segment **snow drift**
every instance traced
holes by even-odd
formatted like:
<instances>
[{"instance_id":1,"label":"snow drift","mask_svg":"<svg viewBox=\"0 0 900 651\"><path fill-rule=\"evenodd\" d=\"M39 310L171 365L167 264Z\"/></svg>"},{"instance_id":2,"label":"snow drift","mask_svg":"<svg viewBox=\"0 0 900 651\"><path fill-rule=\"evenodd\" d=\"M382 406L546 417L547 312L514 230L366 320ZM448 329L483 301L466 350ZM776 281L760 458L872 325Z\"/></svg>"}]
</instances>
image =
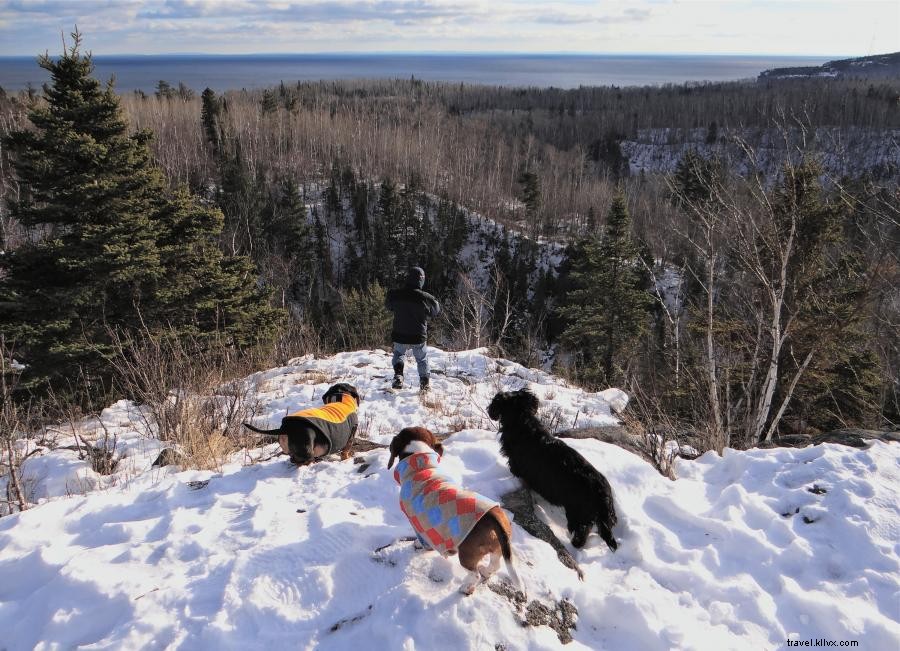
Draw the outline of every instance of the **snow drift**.
<instances>
[{"instance_id":1,"label":"snow drift","mask_svg":"<svg viewBox=\"0 0 900 651\"><path fill-rule=\"evenodd\" d=\"M505 590L503 570L470 598L456 592L465 571L454 561L412 547L409 524L397 506L398 488L386 466L388 451L377 448L346 462L324 461L298 470L281 457L266 458L277 446L238 455L218 473L150 467L161 446L132 425L136 406L121 401L100 414L105 427L115 432L123 460L114 476L96 476L68 450L46 450L27 459L23 471L36 507L0 520L0 649L267 649L555 649L571 638L569 649L774 649L813 639L859 643L859 648L894 649L900 640L900 454L896 445L874 441L866 450L828 444L800 449L733 451L677 463L677 481L666 479L640 458L622 449L590 439L567 441L607 476L613 488L621 524L614 530L621 547L613 555L595 533L583 550L570 549L584 571L584 581L560 563L551 547L514 525L513 548L517 569L527 588L527 602ZM277 422L287 411L318 402L326 387L337 380L353 383L363 392L360 426L369 441L386 444L401 426L422 425L436 432L451 432L441 467L469 488L495 499L519 486L499 454L495 428L483 411L494 392L529 387L541 398L544 415L559 429L616 423L609 403L624 404L622 392L586 393L542 372L475 351L432 354L434 395L421 402L414 389L389 393L390 356L382 351L361 351L319 360L308 357L248 378L266 410L256 422ZM543 503L543 516L563 536L562 511ZM87 420L80 424L87 437L99 424Z\"/></svg>"}]
</instances>

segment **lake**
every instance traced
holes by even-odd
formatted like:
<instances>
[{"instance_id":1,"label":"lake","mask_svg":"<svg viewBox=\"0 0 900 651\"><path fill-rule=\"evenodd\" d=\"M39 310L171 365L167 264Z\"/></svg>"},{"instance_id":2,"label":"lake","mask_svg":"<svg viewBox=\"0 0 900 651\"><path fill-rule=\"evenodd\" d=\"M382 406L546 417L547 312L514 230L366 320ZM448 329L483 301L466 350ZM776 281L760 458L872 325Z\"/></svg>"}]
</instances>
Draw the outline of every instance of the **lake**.
<instances>
[{"instance_id":1,"label":"lake","mask_svg":"<svg viewBox=\"0 0 900 651\"><path fill-rule=\"evenodd\" d=\"M491 85L572 88L580 86L629 86L675 84L693 81L723 81L755 78L762 71L773 67L822 65L828 57L647 55L396 54L301 54L297 55L203 55L95 56L96 76L105 80L114 74L118 91L154 90L159 79L176 86L180 81L198 92L207 87L219 92L229 89L266 87L299 80L415 78ZM0 86L7 90L21 90L30 83L36 87L48 80L48 75L36 65L36 57L0 57Z\"/></svg>"}]
</instances>

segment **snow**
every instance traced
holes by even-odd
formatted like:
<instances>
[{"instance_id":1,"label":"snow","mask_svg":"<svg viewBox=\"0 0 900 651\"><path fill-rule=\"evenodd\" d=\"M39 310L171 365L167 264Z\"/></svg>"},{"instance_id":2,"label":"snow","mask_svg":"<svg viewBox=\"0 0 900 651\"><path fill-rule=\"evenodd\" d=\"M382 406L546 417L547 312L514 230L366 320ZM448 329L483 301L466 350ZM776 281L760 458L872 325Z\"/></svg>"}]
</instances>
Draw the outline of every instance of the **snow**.
<instances>
[{"instance_id":1,"label":"snow","mask_svg":"<svg viewBox=\"0 0 900 651\"><path fill-rule=\"evenodd\" d=\"M763 172L770 183L780 176L786 155L785 135L775 129L759 128L731 128L719 126L716 142L707 143L708 128L687 129L661 128L639 129L635 140L623 140L620 145L623 154L628 158L631 173L673 173L688 150L694 150L706 159L717 157L726 162L733 172L743 177L750 175L757 169ZM866 173L878 179L897 180L900 151L897 146L900 130L894 128L836 127L817 127L807 132L794 129L787 130L789 149L795 152L792 156L796 163L800 154L811 155L820 161L824 173L823 182ZM750 160L738 140L749 144L755 152L755 162Z\"/></svg>"},{"instance_id":2,"label":"snow","mask_svg":"<svg viewBox=\"0 0 900 651\"><path fill-rule=\"evenodd\" d=\"M329 460L298 469L281 457L267 458L277 446L234 456L219 472L150 467L161 446L139 426L141 412L125 400L74 426L86 440L112 436L123 460L114 475L97 475L70 449L35 448L35 441L19 440L18 447L32 451L23 468L34 507L0 519L0 648L10 649L354 649L560 649L558 634L548 626L523 626L524 609L493 590L508 579L504 569L470 598L457 593L465 572L457 562L398 539L411 535L384 448L357 454L356 462ZM590 439L567 439L612 483L619 519L615 554L594 533L582 551L568 547L584 571L584 581L558 561L553 548L513 525L514 562L531 600L549 607L567 599L578 611L569 649L773 649L808 640L857 641L862 649L892 649L900 644L900 447L876 441L865 450L827 444L816 447L707 453L694 461L678 460L674 482L628 451ZM321 359L309 357L245 378L263 405L255 424L275 425L286 412L317 403L330 383L353 382L364 396L359 418L365 437L384 444L403 426L420 425L448 434L441 468L467 487L495 500L519 486L500 455L495 426L484 411L495 391L530 387L542 400L542 414L558 428L613 424L628 398L618 388L590 394L544 372L491 357L483 349L459 352L431 351L434 394L421 401L415 387L389 393L390 357L385 351L356 351ZM562 539L567 540L561 509L542 502L539 510ZM56 446L70 445L69 427L57 435Z\"/></svg>"}]
</instances>

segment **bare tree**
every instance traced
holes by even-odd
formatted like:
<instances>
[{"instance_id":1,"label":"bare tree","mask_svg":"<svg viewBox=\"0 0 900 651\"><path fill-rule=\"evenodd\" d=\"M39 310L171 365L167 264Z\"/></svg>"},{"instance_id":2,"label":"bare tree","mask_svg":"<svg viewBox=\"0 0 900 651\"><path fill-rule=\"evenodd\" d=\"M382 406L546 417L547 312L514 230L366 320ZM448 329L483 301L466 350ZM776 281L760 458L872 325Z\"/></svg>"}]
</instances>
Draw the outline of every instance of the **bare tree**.
<instances>
[{"instance_id":1,"label":"bare tree","mask_svg":"<svg viewBox=\"0 0 900 651\"><path fill-rule=\"evenodd\" d=\"M0 453L0 470L4 469L7 476L5 510L9 512L26 510L28 505L20 473L22 456L14 443L31 422L31 412L29 403L20 404L14 399L13 394L18 384L19 370L12 367L13 349L7 346L5 339L0 335L0 442L2 446Z\"/></svg>"}]
</instances>

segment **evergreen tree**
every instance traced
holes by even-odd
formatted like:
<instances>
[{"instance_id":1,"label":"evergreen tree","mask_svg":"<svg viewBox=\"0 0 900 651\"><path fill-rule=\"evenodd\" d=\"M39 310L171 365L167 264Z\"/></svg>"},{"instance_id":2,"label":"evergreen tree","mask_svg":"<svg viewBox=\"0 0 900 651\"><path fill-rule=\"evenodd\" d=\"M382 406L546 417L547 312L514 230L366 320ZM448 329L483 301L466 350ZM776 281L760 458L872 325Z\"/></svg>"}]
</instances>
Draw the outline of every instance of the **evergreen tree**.
<instances>
[{"instance_id":1,"label":"evergreen tree","mask_svg":"<svg viewBox=\"0 0 900 651\"><path fill-rule=\"evenodd\" d=\"M222 144L223 136L220 122L221 120L222 104L214 91L206 87L201 96L201 118L207 140L211 143L214 152L217 156L222 154Z\"/></svg>"},{"instance_id":2,"label":"evergreen tree","mask_svg":"<svg viewBox=\"0 0 900 651\"><path fill-rule=\"evenodd\" d=\"M621 382L624 363L647 324L647 311L649 296L644 288L647 282L637 260L638 250L630 235L631 222L624 197L620 194L614 200L609 212L605 232L601 237L584 242L573 255L572 287L566 295L562 313L567 323L562 336L563 342L578 356L581 379L592 386Z\"/></svg>"},{"instance_id":3,"label":"evergreen tree","mask_svg":"<svg viewBox=\"0 0 900 651\"><path fill-rule=\"evenodd\" d=\"M533 221L539 214L541 206L541 194L539 178L535 172L525 170L520 174L519 181L522 187L522 200L526 209L526 216L531 224Z\"/></svg>"},{"instance_id":4,"label":"evergreen tree","mask_svg":"<svg viewBox=\"0 0 900 651\"><path fill-rule=\"evenodd\" d=\"M342 225L344 220L343 206L341 198L341 193L339 175L336 175L334 166L333 165L332 174L325 190L324 204L326 216L331 218L337 225Z\"/></svg>"},{"instance_id":5,"label":"evergreen tree","mask_svg":"<svg viewBox=\"0 0 900 651\"><path fill-rule=\"evenodd\" d=\"M263 97L261 101L261 110L264 115L274 114L278 108L278 103L274 93L270 90L266 89L263 94Z\"/></svg>"},{"instance_id":6,"label":"evergreen tree","mask_svg":"<svg viewBox=\"0 0 900 651\"><path fill-rule=\"evenodd\" d=\"M43 88L46 102L33 106L28 115L34 129L11 133L6 139L22 194L10 204L11 212L31 234L27 243L3 257L2 292L11 309L1 311L0 325L10 341L17 341L28 365L24 384L31 386L48 380L61 387L74 380L80 367L87 381L96 380L103 365L107 327L140 327L140 312L165 274L157 247L158 226L151 217L165 204L160 192L164 185L160 172L151 164L147 131L129 136L115 93L91 77L92 59L79 53L81 37L76 32L73 44L56 62L46 55L39 57L39 65L50 73L51 83Z\"/></svg>"},{"instance_id":7,"label":"evergreen tree","mask_svg":"<svg viewBox=\"0 0 900 651\"><path fill-rule=\"evenodd\" d=\"M358 290L340 291L341 302L336 319L336 332L340 339L340 345L346 349L375 348L384 344L391 327L392 316L384 306L386 290L377 282Z\"/></svg>"},{"instance_id":8,"label":"evergreen tree","mask_svg":"<svg viewBox=\"0 0 900 651\"><path fill-rule=\"evenodd\" d=\"M291 302L297 306L304 305L310 285L314 284L317 265L312 233L308 220L308 211L296 182L291 177L282 177L271 194L263 211L262 227L265 237L268 251L279 257L284 263L278 283L290 298Z\"/></svg>"},{"instance_id":9,"label":"evergreen tree","mask_svg":"<svg viewBox=\"0 0 900 651\"><path fill-rule=\"evenodd\" d=\"M361 287L375 278L375 266L373 257L372 231L369 216L369 202L370 192L368 184L364 181L352 184L351 191L351 201L353 209L356 239L359 256L356 262L356 267L349 271L351 285Z\"/></svg>"},{"instance_id":10,"label":"evergreen tree","mask_svg":"<svg viewBox=\"0 0 900 651\"><path fill-rule=\"evenodd\" d=\"M426 249L431 235L429 228L430 224L428 220L423 218L420 208L423 195L420 188L420 181L414 174L408 181L400 194L400 204L398 209L397 240L396 245L398 249L397 255L400 266L407 265L417 262Z\"/></svg>"},{"instance_id":11,"label":"evergreen tree","mask_svg":"<svg viewBox=\"0 0 900 651\"><path fill-rule=\"evenodd\" d=\"M596 212L593 205L589 206L589 207L586 219L586 230L588 234L593 234L597 229L597 219Z\"/></svg>"},{"instance_id":12,"label":"evergreen tree","mask_svg":"<svg viewBox=\"0 0 900 651\"><path fill-rule=\"evenodd\" d=\"M168 82L164 80L159 80L157 84L157 88L155 92L155 96L160 99L171 99L175 96L176 92Z\"/></svg>"},{"instance_id":13,"label":"evergreen tree","mask_svg":"<svg viewBox=\"0 0 900 651\"><path fill-rule=\"evenodd\" d=\"M374 229L374 252L376 268L375 280L391 287L396 281L398 252L398 244L400 240L399 211L399 200L395 185L390 178L385 178L381 184L376 213L378 220Z\"/></svg>"},{"instance_id":14,"label":"evergreen tree","mask_svg":"<svg viewBox=\"0 0 900 651\"><path fill-rule=\"evenodd\" d=\"M239 142L234 142L226 149L230 150L223 156L220 168L221 180L217 200L218 204L225 216L225 228L234 244L235 251L252 254L263 237L262 224L263 198L260 191L260 186L265 184L261 169L256 178L253 177L245 159Z\"/></svg>"},{"instance_id":15,"label":"evergreen tree","mask_svg":"<svg viewBox=\"0 0 900 651\"><path fill-rule=\"evenodd\" d=\"M296 182L291 177L282 177L278 182L277 195L264 218L264 230L271 248L287 258L297 260L309 258L311 250L310 241L311 236L307 216L307 208L303 200Z\"/></svg>"},{"instance_id":16,"label":"evergreen tree","mask_svg":"<svg viewBox=\"0 0 900 651\"><path fill-rule=\"evenodd\" d=\"M267 295L258 285L255 272L249 259L243 256L225 257L218 246L218 238L222 232L224 219L221 211L200 205L195 198L181 190L168 202L158 216L160 226L159 251L162 264L166 271L165 280L157 285L150 311L154 323L164 326L178 335L202 339L214 336L228 345L244 347L265 339L273 332L280 315L268 305Z\"/></svg>"},{"instance_id":17,"label":"evergreen tree","mask_svg":"<svg viewBox=\"0 0 900 651\"><path fill-rule=\"evenodd\" d=\"M702 204L710 202L713 198L714 189L721 180L722 173L721 166L717 160L706 159L694 150L690 149L684 155L677 165L673 178L674 202L679 205L687 203Z\"/></svg>"},{"instance_id":18,"label":"evergreen tree","mask_svg":"<svg viewBox=\"0 0 900 651\"><path fill-rule=\"evenodd\" d=\"M316 276L318 281L317 293L320 301L325 301L328 289L334 282L334 275L330 239L327 224L321 217L317 209L313 207L313 235L318 267ZM322 305L326 313L330 310L330 306Z\"/></svg>"},{"instance_id":19,"label":"evergreen tree","mask_svg":"<svg viewBox=\"0 0 900 651\"><path fill-rule=\"evenodd\" d=\"M771 192L772 220L768 227L757 230L757 260L765 278L783 294L781 308L784 344L780 349L773 405L779 405L790 393L795 377L800 377L795 392L787 407L787 414L794 410L797 420L810 420L820 428L833 428L867 421L877 409L878 365L868 337L864 305L870 300L871 284L863 258L866 247L858 248L846 238L842 224L853 217L844 214L845 204L830 202L819 182L821 171L818 165L807 160L795 167L787 167L780 184ZM764 285L755 289L761 298L772 291ZM786 285L781 286L780 264L785 266ZM786 263L782 259L784 250L788 252Z\"/></svg>"},{"instance_id":20,"label":"evergreen tree","mask_svg":"<svg viewBox=\"0 0 900 651\"><path fill-rule=\"evenodd\" d=\"M73 390L85 399L109 378L107 355L112 348L109 329L155 331L172 326L186 334L202 334L221 328L236 343L246 343L269 334L276 315L264 303L245 259L223 259L215 244L221 232L221 213L204 209L184 193L170 199L163 176L151 160L148 131L130 135L111 84L104 88L91 75L93 67L90 55L80 54L81 36L75 32L73 45L56 61L42 55L38 63L51 74L51 83L44 88L45 103L33 106L28 116L34 128L12 133L5 139L21 191L10 211L29 232L28 242L3 257L0 281L0 333L15 342L27 366L24 378L28 387L49 385Z\"/></svg>"}]
</instances>

